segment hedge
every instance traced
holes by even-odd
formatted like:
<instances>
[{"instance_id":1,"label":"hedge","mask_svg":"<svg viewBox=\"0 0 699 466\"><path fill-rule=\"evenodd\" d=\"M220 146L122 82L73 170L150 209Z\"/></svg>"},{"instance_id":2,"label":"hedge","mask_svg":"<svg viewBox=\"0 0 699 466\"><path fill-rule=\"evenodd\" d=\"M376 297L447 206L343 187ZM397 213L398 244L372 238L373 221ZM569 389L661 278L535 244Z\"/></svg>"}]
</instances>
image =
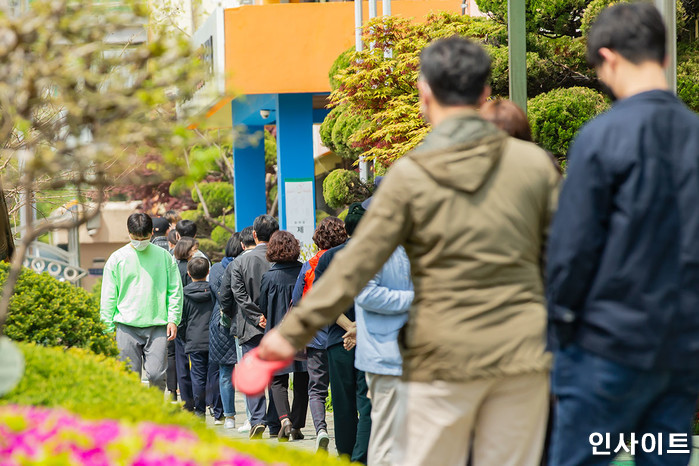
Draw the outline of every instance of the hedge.
<instances>
[{"instance_id":1,"label":"hedge","mask_svg":"<svg viewBox=\"0 0 699 466\"><path fill-rule=\"evenodd\" d=\"M360 202L367 198L370 194L368 190L361 182L357 173L353 171L342 169L332 171L323 182L323 193L324 199L328 206L334 209L356 202Z\"/></svg>"},{"instance_id":2,"label":"hedge","mask_svg":"<svg viewBox=\"0 0 699 466\"><path fill-rule=\"evenodd\" d=\"M99 319L99 301L86 290L56 279L46 273L38 274L24 267L19 277L11 302L5 333L9 338L18 341L28 341L47 346L81 347L104 355L117 355L117 350L113 336L105 334L105 327ZM4 283L9 269L9 264L0 263L0 283Z\"/></svg>"},{"instance_id":3,"label":"hedge","mask_svg":"<svg viewBox=\"0 0 699 466\"><path fill-rule=\"evenodd\" d=\"M609 105L603 95L593 89L580 87L556 89L537 96L528 101L528 114L534 140L540 145L556 156L565 156L572 141L578 131L585 122L606 110Z\"/></svg>"},{"instance_id":4,"label":"hedge","mask_svg":"<svg viewBox=\"0 0 699 466\"><path fill-rule=\"evenodd\" d=\"M47 348L21 342L18 346L24 352L26 367L24 377L16 388L0 400L0 417L18 408L9 405L37 406L47 408L62 408L87 420L99 420L110 419L119 422L121 426L136 425L136 429L143 429L144 425L139 423L145 421L150 425L154 424L182 426L188 429L188 435L192 441L202 440L196 448L231 448L272 464L306 465L311 466L321 465L349 464L345 461L329 457L325 454L314 455L306 452L265 443L242 442L220 437L212 430L208 429L201 420L164 400L163 394L155 388L148 388L141 383L135 374L127 370L124 364L114 359L94 354L82 349ZM227 459L213 455L210 461L199 461L187 464L213 464L214 460ZM21 419L15 419L14 427L21 427ZM174 434L178 429L163 429ZM82 464L62 462L56 464ZM137 441L136 436L131 436L132 441ZM153 426L145 427L153 431Z\"/></svg>"},{"instance_id":5,"label":"hedge","mask_svg":"<svg viewBox=\"0 0 699 466\"><path fill-rule=\"evenodd\" d=\"M211 234L211 240L217 244L222 250L226 245L231 236L231 232L220 226L216 226L213 230ZM220 217L217 220L235 231L235 216L232 214Z\"/></svg>"},{"instance_id":6,"label":"hedge","mask_svg":"<svg viewBox=\"0 0 699 466\"><path fill-rule=\"evenodd\" d=\"M198 184L206 203L211 217L218 217L229 211L233 208L234 200L234 188L232 184L227 182L211 182ZM194 202L200 202L199 196L195 188L191 194Z\"/></svg>"}]
</instances>

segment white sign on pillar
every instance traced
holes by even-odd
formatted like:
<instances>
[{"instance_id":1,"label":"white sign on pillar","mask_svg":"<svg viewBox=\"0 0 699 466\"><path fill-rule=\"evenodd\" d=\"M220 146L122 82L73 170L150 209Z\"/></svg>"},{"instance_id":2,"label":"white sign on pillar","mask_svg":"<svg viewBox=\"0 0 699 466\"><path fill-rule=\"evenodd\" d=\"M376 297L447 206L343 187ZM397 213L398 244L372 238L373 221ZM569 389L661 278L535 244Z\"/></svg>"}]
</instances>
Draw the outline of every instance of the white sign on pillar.
<instances>
[{"instance_id":1,"label":"white sign on pillar","mask_svg":"<svg viewBox=\"0 0 699 466\"><path fill-rule=\"evenodd\" d=\"M291 233L300 241L302 247L313 244L313 235L315 227L314 197L313 194L313 179L294 179L284 181L284 188L286 211L286 229Z\"/></svg>"}]
</instances>

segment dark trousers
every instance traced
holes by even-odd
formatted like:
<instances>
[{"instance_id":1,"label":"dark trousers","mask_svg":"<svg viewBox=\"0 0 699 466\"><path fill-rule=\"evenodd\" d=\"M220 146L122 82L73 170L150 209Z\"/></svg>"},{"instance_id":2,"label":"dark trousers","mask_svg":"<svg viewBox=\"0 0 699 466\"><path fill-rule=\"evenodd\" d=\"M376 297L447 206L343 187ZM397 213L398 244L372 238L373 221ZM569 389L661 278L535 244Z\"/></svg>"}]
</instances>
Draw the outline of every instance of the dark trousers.
<instances>
[{"instance_id":1,"label":"dark trousers","mask_svg":"<svg viewBox=\"0 0 699 466\"><path fill-rule=\"evenodd\" d=\"M190 370L190 363L188 355L185 352L185 342L179 337L175 337L175 365L176 369L178 386L179 386L181 400L185 403L185 409L192 411L194 408L194 400Z\"/></svg>"},{"instance_id":2,"label":"dark trousers","mask_svg":"<svg viewBox=\"0 0 699 466\"><path fill-rule=\"evenodd\" d=\"M253 427L260 424L266 424L269 428L270 434L275 435L280 431L280 423L272 397L270 397L269 407L267 408L266 398L264 394L259 397L246 396L246 403L251 415L250 423ZM241 345L243 356L258 346L263 336L259 334Z\"/></svg>"},{"instance_id":3,"label":"dark trousers","mask_svg":"<svg viewBox=\"0 0 699 466\"><path fill-rule=\"evenodd\" d=\"M192 352L188 354L191 364L191 376L194 405L194 414L205 415L207 403L206 402L207 389L208 369L209 365L208 358L208 352Z\"/></svg>"},{"instance_id":4,"label":"dark trousers","mask_svg":"<svg viewBox=\"0 0 699 466\"><path fill-rule=\"evenodd\" d=\"M608 465L615 456L613 452L621 442L627 443L635 438L635 462L637 466L659 465L666 466L687 466L692 448L692 426L699 387L699 371L643 370L620 364L589 352L575 345L571 345L555 353L552 381L552 390L557 399L549 464L553 466L567 466ZM685 434L687 448L672 448L669 441L679 434ZM597 452L611 452L611 455L593 454L592 439L597 446ZM687 450L687 453L674 453L668 454L668 450ZM662 441L662 455L658 454L657 445ZM608 433L610 437L609 446L606 439ZM643 447L645 434L646 452Z\"/></svg>"},{"instance_id":5,"label":"dark trousers","mask_svg":"<svg viewBox=\"0 0 699 466\"><path fill-rule=\"evenodd\" d=\"M177 378L175 348L175 340L171 340L173 341L168 341L167 350L167 354L168 366L166 374L167 374L167 390L174 394L173 398L176 400L177 396L176 392L177 390Z\"/></svg>"},{"instance_id":6,"label":"dark trousers","mask_svg":"<svg viewBox=\"0 0 699 466\"><path fill-rule=\"evenodd\" d=\"M219 364L209 359L208 364L206 390L206 404L211 408L213 417L218 420L223 417L223 405L220 392L219 379Z\"/></svg>"},{"instance_id":7,"label":"dark trousers","mask_svg":"<svg viewBox=\"0 0 699 466\"><path fill-rule=\"evenodd\" d=\"M274 377L271 385L270 390L277 412L279 419L289 418L292 424L292 428L299 429L305 428L305 423L308 407L308 372L294 372L293 383L293 402L291 409L289 403L288 394L289 374L278 375Z\"/></svg>"},{"instance_id":8,"label":"dark trousers","mask_svg":"<svg viewBox=\"0 0 699 466\"><path fill-rule=\"evenodd\" d=\"M371 427L371 403L367 396L368 389L364 372L357 370L354 366L354 350L346 351L341 343L329 347L327 351L328 358L335 430L335 438L337 451L341 454L349 455L352 461L366 464Z\"/></svg>"},{"instance_id":9,"label":"dark trousers","mask_svg":"<svg viewBox=\"0 0 699 466\"><path fill-rule=\"evenodd\" d=\"M309 377L308 390L308 396L310 409L316 432L323 430L327 431L326 414L326 402L328 395L329 380L327 352L324 350L307 347L307 371Z\"/></svg>"}]
</instances>

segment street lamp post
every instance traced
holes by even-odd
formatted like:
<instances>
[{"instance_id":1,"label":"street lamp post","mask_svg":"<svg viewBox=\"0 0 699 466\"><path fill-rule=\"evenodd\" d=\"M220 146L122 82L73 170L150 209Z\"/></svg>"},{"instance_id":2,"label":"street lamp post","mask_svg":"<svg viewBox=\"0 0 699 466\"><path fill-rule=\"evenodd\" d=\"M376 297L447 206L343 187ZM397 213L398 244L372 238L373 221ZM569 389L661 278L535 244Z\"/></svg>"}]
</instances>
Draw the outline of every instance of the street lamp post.
<instances>
[{"instance_id":1,"label":"street lamp post","mask_svg":"<svg viewBox=\"0 0 699 466\"><path fill-rule=\"evenodd\" d=\"M526 40L525 17L525 0L508 0L508 43L509 65L509 92L510 100L519 105L526 114L527 109L526 70Z\"/></svg>"},{"instance_id":2,"label":"street lamp post","mask_svg":"<svg viewBox=\"0 0 699 466\"><path fill-rule=\"evenodd\" d=\"M676 93L677 85L677 50L676 5L675 0L654 0L656 6L663 17L667 32L667 47L668 65L666 69L666 75L669 87L672 92Z\"/></svg>"}]
</instances>

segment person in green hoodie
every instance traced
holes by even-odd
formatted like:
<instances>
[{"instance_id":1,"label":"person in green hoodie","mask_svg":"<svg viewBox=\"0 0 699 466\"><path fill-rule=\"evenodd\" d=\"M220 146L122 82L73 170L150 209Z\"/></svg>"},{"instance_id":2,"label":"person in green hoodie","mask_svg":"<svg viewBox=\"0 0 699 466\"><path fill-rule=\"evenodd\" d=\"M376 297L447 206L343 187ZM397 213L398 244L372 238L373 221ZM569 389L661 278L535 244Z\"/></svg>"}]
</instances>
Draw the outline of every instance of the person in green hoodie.
<instances>
[{"instance_id":1,"label":"person in green hoodie","mask_svg":"<svg viewBox=\"0 0 699 466\"><path fill-rule=\"evenodd\" d=\"M153 227L152 219L147 214L137 213L128 217L127 226L131 242L111 255L105 265L101 293L100 319L105 323L107 333L115 331L120 360L128 361L133 371L139 374L144 366L150 385L165 391L165 376L167 368L167 342L174 339L181 319L183 303L183 289L177 264L171 254L166 250L150 243Z\"/></svg>"},{"instance_id":2,"label":"person in green hoodie","mask_svg":"<svg viewBox=\"0 0 699 466\"><path fill-rule=\"evenodd\" d=\"M515 139L480 117L477 110L489 97L490 57L480 45L465 38L456 36L438 40L421 52L418 86L422 114L433 127L422 143L391 166L349 244L337 254L321 278L279 326L267 333L259 345L259 356L267 360L289 359L310 340L318 329L337 319L401 244L410 260L414 295L407 322L397 337L403 360L402 381L398 388L398 416L393 434L392 465L466 465L470 453L473 466L539 466L548 414L548 375L552 357L545 350L546 322L542 264L550 220L556 207L560 176L546 152L529 142Z\"/></svg>"}]
</instances>

